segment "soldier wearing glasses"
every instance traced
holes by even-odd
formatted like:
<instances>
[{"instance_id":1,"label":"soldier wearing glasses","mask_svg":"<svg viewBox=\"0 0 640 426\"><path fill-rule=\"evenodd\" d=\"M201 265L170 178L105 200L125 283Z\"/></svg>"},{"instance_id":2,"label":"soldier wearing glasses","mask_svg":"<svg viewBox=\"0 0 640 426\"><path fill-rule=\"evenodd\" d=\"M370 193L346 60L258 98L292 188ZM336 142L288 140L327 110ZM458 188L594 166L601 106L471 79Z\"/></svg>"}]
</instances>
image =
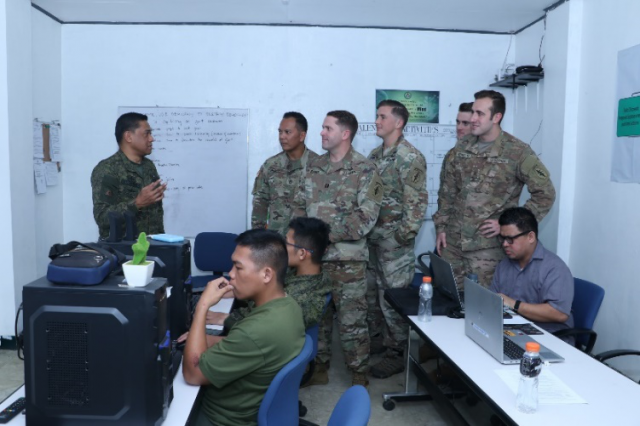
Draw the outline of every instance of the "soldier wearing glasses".
<instances>
[{"instance_id":1,"label":"soldier wearing glasses","mask_svg":"<svg viewBox=\"0 0 640 426\"><path fill-rule=\"evenodd\" d=\"M537 238L538 232L538 223L533 213L522 206L504 210L499 219L500 231L498 239L506 256L498 265L495 271L491 285L491 290L501 295L505 305L549 332L573 327L574 323L571 310L574 294L574 282L571 272L563 260L553 253L547 250Z\"/></svg>"}]
</instances>

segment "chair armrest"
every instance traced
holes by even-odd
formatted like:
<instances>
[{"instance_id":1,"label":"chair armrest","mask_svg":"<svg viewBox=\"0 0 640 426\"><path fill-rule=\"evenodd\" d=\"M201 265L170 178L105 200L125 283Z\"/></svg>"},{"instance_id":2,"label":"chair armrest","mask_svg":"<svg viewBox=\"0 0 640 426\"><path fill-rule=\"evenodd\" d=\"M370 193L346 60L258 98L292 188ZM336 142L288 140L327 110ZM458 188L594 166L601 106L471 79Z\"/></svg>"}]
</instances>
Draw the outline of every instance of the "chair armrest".
<instances>
[{"instance_id":1,"label":"chair armrest","mask_svg":"<svg viewBox=\"0 0 640 426\"><path fill-rule=\"evenodd\" d=\"M589 335L588 341L585 347L584 352L590 354L595 344L597 338L597 334L594 330L586 329L571 328L569 329L564 329L556 331L552 333L554 336L562 338L563 337L582 335ZM575 344L578 344L577 340Z\"/></svg>"},{"instance_id":2,"label":"chair armrest","mask_svg":"<svg viewBox=\"0 0 640 426\"><path fill-rule=\"evenodd\" d=\"M620 350L612 350L604 352L594 356L596 360L603 362L609 359L614 358L619 356L634 355L640 356L640 350L622 349Z\"/></svg>"},{"instance_id":3,"label":"chair armrest","mask_svg":"<svg viewBox=\"0 0 640 426\"><path fill-rule=\"evenodd\" d=\"M420 271L426 276L432 276L430 266L427 266L422 259L425 256L427 256L432 252L428 251L419 255L418 254L417 261L418 265L417 266Z\"/></svg>"}]
</instances>

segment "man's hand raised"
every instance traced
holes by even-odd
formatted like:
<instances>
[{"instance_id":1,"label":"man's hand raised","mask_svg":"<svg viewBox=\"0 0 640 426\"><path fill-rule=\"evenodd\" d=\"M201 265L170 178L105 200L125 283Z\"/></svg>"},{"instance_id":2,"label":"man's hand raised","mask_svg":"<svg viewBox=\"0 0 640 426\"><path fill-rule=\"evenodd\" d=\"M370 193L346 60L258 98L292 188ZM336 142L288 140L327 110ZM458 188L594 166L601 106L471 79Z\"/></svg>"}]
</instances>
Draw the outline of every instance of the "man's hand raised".
<instances>
[{"instance_id":1,"label":"man's hand raised","mask_svg":"<svg viewBox=\"0 0 640 426\"><path fill-rule=\"evenodd\" d=\"M168 185L159 179L158 180L142 188L135 200L136 207L140 209L148 206L160 201L164 198L164 193Z\"/></svg>"}]
</instances>

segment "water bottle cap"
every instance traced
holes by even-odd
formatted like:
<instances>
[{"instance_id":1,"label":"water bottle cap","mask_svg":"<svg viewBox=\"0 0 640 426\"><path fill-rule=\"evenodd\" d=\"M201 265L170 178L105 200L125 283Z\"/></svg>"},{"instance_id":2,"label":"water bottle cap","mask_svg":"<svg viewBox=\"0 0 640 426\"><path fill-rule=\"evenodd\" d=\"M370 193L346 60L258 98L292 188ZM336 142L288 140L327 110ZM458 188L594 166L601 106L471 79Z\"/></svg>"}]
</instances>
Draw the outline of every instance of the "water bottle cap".
<instances>
[{"instance_id":1,"label":"water bottle cap","mask_svg":"<svg viewBox=\"0 0 640 426\"><path fill-rule=\"evenodd\" d=\"M429 276L425 276L422 278L422 282L425 283L431 283L432 278Z\"/></svg>"},{"instance_id":2,"label":"water bottle cap","mask_svg":"<svg viewBox=\"0 0 640 426\"><path fill-rule=\"evenodd\" d=\"M540 347L539 343L535 342L527 342L525 346L526 351L531 352L538 352L540 351Z\"/></svg>"}]
</instances>

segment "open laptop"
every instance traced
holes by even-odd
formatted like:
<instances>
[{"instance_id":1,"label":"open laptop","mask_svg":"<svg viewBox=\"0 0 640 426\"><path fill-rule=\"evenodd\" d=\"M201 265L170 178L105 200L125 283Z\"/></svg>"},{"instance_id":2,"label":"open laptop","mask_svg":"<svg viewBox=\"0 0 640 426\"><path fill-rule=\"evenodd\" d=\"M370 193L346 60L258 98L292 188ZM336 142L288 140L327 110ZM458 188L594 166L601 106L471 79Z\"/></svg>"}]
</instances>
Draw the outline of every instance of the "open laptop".
<instances>
[{"instance_id":1,"label":"open laptop","mask_svg":"<svg viewBox=\"0 0 640 426\"><path fill-rule=\"evenodd\" d=\"M464 311L462 298L458 291L452 268L448 262L441 258L433 252L429 252L430 264L432 274L434 289L434 294L432 303L432 307L434 315L447 315L453 311L461 312Z\"/></svg>"},{"instance_id":2,"label":"open laptop","mask_svg":"<svg viewBox=\"0 0 640 426\"><path fill-rule=\"evenodd\" d=\"M522 357L526 343L532 341L539 343L530 336L517 331L511 332L512 336L504 334L503 313L503 301L499 295L483 287L467 278L464 283L466 304L465 317L465 334L475 342L498 361L503 364L518 364ZM563 362L564 358L540 344L540 356L543 361L554 362Z\"/></svg>"}]
</instances>

